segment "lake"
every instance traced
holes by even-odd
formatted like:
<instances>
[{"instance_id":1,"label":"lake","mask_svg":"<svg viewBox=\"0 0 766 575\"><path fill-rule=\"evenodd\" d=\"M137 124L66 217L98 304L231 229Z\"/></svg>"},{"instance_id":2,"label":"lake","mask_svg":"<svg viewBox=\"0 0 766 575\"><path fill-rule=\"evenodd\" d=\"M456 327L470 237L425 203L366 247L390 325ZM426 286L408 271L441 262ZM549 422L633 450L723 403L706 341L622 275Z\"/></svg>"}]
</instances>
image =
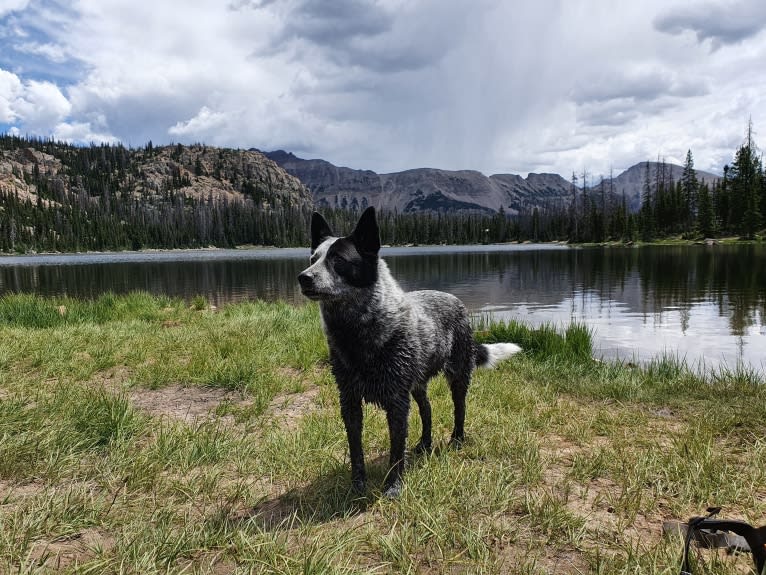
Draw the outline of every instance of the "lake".
<instances>
[{"instance_id":1,"label":"lake","mask_svg":"<svg viewBox=\"0 0 766 575\"><path fill-rule=\"evenodd\" d=\"M598 356L642 361L666 352L709 367L725 364L731 367L742 361L766 373L766 247L754 245L722 246L654 246L638 248L570 248L561 245L526 245L384 248L381 253L404 289L440 289L458 295L472 312L507 319L518 319L531 324L582 322L594 330ZM93 297L107 291L118 293L140 290L190 299L200 294L216 305L257 298L270 300L279 299L298 304L306 302L298 290L296 275L307 265L308 249L243 249L0 257L0 292L33 292L46 295Z\"/></svg>"}]
</instances>

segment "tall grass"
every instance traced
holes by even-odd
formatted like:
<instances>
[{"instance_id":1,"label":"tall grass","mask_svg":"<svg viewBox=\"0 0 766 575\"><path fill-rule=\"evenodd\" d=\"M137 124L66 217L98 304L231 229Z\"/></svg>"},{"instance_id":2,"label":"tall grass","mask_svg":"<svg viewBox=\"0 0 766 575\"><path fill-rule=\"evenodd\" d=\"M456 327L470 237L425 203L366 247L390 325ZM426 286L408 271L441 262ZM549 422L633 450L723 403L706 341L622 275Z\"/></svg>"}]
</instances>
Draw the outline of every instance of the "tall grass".
<instances>
[{"instance_id":1,"label":"tall grass","mask_svg":"<svg viewBox=\"0 0 766 575\"><path fill-rule=\"evenodd\" d=\"M33 328L49 328L64 325L83 324L90 323L101 324L113 321L135 320L146 321L153 321L168 315L168 309L176 311L185 304L181 300L151 295L144 292L133 292L123 296L117 296L112 293L106 293L93 300L76 299L65 297L47 298L34 294L6 294L0 297L0 325Z\"/></svg>"},{"instance_id":2,"label":"tall grass","mask_svg":"<svg viewBox=\"0 0 766 575\"><path fill-rule=\"evenodd\" d=\"M543 324L537 327L532 327L517 321L495 321L487 317L482 317L475 321L476 339L481 343L512 342L517 343L528 354L535 358L548 359L552 357L571 362L587 362L592 359L593 343L593 335L590 329L583 324L573 323L562 330L549 323Z\"/></svg>"}]
</instances>

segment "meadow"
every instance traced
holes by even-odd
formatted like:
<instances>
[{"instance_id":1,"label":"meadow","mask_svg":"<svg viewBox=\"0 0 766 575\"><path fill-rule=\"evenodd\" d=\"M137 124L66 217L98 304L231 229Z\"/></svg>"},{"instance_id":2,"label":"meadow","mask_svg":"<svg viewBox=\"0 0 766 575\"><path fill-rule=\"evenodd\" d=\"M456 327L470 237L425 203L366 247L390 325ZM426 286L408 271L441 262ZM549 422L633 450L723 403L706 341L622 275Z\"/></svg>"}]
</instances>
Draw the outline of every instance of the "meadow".
<instances>
[{"instance_id":1,"label":"meadow","mask_svg":"<svg viewBox=\"0 0 766 575\"><path fill-rule=\"evenodd\" d=\"M476 328L480 341L515 341L526 350L494 370L478 370L468 395L467 441L459 451L447 446L452 420L451 397L442 376L431 382L435 453L410 460L401 497L395 501L379 497L388 459L388 432L382 411L365 406L364 446L370 477L366 496L351 493L346 439L316 305L252 302L215 309L201 297L189 302L135 293L124 296L107 294L93 300L14 295L0 297L0 573L519 573L575 573L678 574L682 547L680 538L662 536L662 522L701 514L710 504L724 507L721 516L766 524L766 388L763 375L743 368L697 373L677 358L663 357L642 365L594 361L589 331L580 325L539 327L478 321ZM707 551L697 554L698 572L747 573L751 558ZM409 444L414 446L420 431L416 408L411 419Z\"/></svg>"}]
</instances>

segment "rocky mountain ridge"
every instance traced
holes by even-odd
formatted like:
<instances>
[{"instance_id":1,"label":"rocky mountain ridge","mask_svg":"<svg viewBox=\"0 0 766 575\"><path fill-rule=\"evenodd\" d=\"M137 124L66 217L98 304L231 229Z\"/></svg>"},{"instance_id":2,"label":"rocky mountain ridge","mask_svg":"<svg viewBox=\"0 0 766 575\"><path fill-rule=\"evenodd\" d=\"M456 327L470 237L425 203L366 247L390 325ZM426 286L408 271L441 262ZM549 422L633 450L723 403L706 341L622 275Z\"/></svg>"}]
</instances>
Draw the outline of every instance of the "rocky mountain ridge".
<instances>
[{"instance_id":1,"label":"rocky mountain ridge","mask_svg":"<svg viewBox=\"0 0 766 575\"><path fill-rule=\"evenodd\" d=\"M280 150L264 154L304 183L311 192L316 206L338 208L365 208L368 204L384 210L406 213L429 211L493 213L502 209L509 214L517 214L547 202L558 200L568 195L570 183L557 174L531 174L526 178L511 174L501 174L488 177L478 171L466 170L452 171L428 168L421 168L386 174L379 174L373 171L339 167L320 159L304 160L291 153Z\"/></svg>"},{"instance_id":2,"label":"rocky mountain ridge","mask_svg":"<svg viewBox=\"0 0 766 575\"><path fill-rule=\"evenodd\" d=\"M508 214L529 213L534 207L568 204L572 196L571 182L558 174L542 174L530 173L526 178L515 174L496 174L487 176L477 171L466 170L454 171L426 168L415 169L381 175L373 171L339 167L321 159L303 159L283 150L263 153L304 183L311 192L316 206L323 207L359 209L371 205L381 209L405 213L422 211L495 213L501 210ZM640 162L613 178L611 187L607 177L603 184L620 198L623 193L630 209L636 212L640 204L647 162ZM668 171L666 175L676 181L681 177L683 167L666 163ZM697 178L712 185L720 176L697 170ZM658 163L648 162L652 179ZM589 181L588 190L595 190L601 182Z\"/></svg>"}]
</instances>

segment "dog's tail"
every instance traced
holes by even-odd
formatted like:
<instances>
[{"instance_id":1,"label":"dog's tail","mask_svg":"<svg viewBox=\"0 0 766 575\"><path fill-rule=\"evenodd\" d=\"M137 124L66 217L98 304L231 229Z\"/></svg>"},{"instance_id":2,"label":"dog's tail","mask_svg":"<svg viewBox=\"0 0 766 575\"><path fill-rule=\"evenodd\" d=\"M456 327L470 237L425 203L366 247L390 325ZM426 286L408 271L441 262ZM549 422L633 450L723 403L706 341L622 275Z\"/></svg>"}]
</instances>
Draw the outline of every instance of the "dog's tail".
<instances>
[{"instance_id":1,"label":"dog's tail","mask_svg":"<svg viewBox=\"0 0 766 575\"><path fill-rule=\"evenodd\" d=\"M475 358L477 367L493 368L499 363L517 353L522 351L522 348L515 344L511 343L504 343L482 344L477 343L476 346Z\"/></svg>"}]
</instances>

